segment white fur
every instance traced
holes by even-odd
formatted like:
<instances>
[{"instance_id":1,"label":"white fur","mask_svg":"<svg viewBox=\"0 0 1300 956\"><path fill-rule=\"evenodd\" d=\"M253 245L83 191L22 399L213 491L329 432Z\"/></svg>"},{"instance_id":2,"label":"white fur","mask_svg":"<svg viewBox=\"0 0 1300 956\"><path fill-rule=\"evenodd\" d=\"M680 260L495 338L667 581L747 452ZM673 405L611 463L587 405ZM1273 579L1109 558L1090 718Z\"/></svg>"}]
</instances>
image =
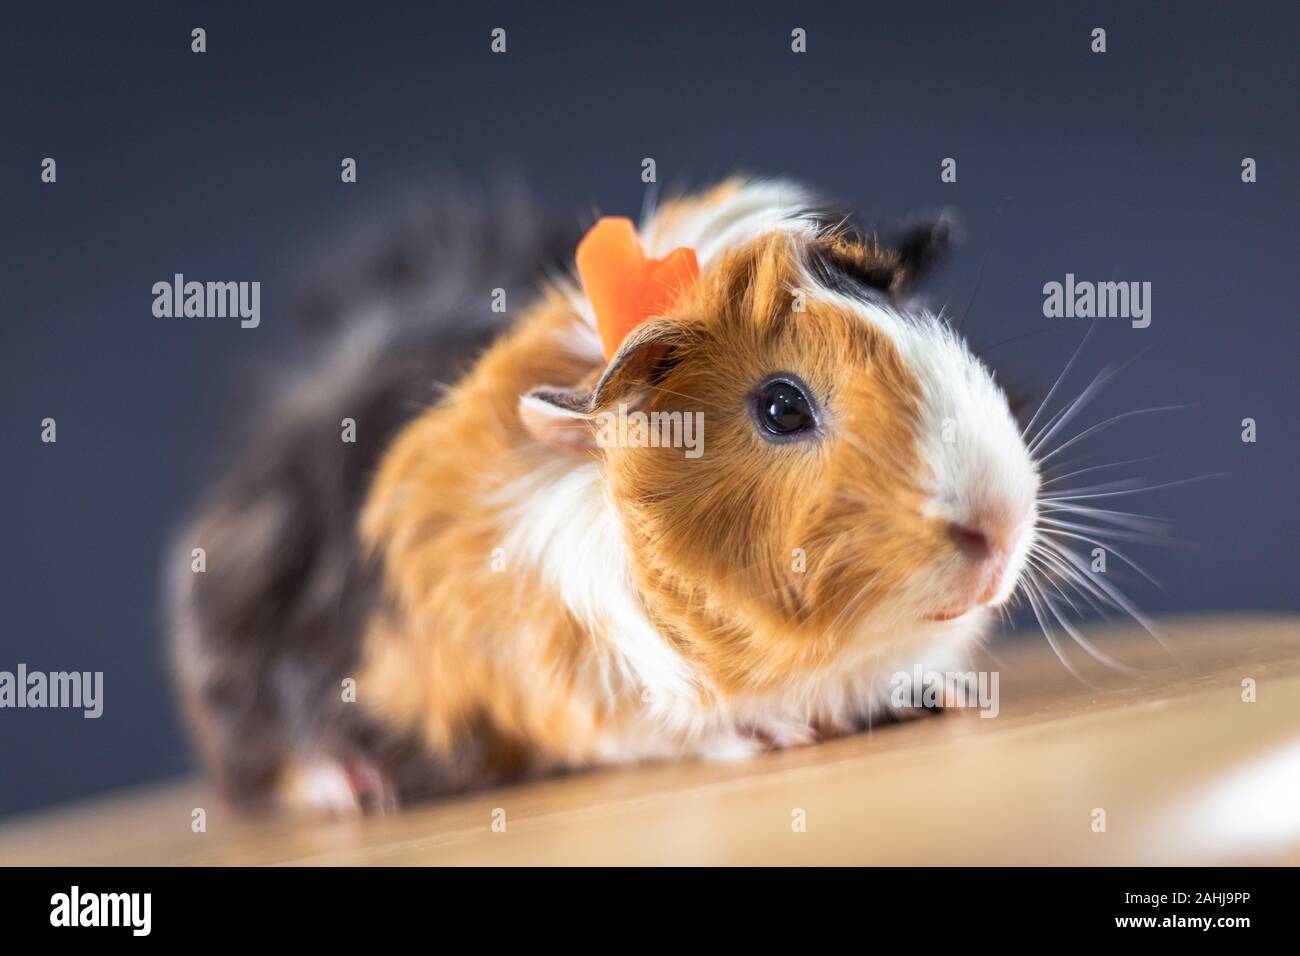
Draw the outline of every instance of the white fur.
<instances>
[{"instance_id":1,"label":"white fur","mask_svg":"<svg viewBox=\"0 0 1300 956\"><path fill-rule=\"evenodd\" d=\"M967 526L977 523L978 515L993 512L1022 518L1027 530L1017 541L993 604L1008 599L1024 566L1031 544L1039 480L1038 471L1028 452L1004 396L987 369L941 319L927 312L904 314L879 304L865 303L818 287L815 296L858 314L888 336L920 386L917 443L929 473L927 509L932 516ZM942 565L922 574L912 585L918 601L932 611L953 565ZM816 287L811 277L804 277L811 287Z\"/></svg>"},{"instance_id":2,"label":"white fur","mask_svg":"<svg viewBox=\"0 0 1300 956\"><path fill-rule=\"evenodd\" d=\"M824 672L791 681L780 689L733 698L724 705L703 705L699 691L705 681L649 623L628 572L628 558L615 508L605 492L598 463L553 461L540 465L525 483L502 490L502 500L515 502L509 513L512 525L504 546L508 556L520 556L538 569L544 582L560 594L569 610L595 634L606 636L617 654L607 663L612 672L596 676L603 695L639 694L641 721L613 729L601 750L602 759L612 762L689 755L728 760L756 753L765 747L753 734L759 731L779 747L809 742L813 723L848 727L887 707L889 676L919 664L927 671L964 670L965 650L979 634L983 615L974 614L950 623L924 623L895 603L873 613L856 642Z\"/></svg>"},{"instance_id":3,"label":"white fur","mask_svg":"<svg viewBox=\"0 0 1300 956\"><path fill-rule=\"evenodd\" d=\"M529 475L524 485L504 489L502 500L514 502L511 530L504 546L507 556L521 555L540 570L544 583L556 589L572 613L592 631L607 634L620 654L621 684L648 691L649 703L695 698L694 675L687 664L649 623L630 579L626 549L616 511L606 495L598 462L586 461L575 464L561 460L545 463Z\"/></svg>"},{"instance_id":4,"label":"white fur","mask_svg":"<svg viewBox=\"0 0 1300 956\"><path fill-rule=\"evenodd\" d=\"M813 213L817 205L812 195L802 187L784 180L750 180L719 202L704 207L694 216L673 219L663 225L652 214L639 230L648 255L659 259L680 246L694 249L701 268L705 269L728 250L738 247L761 235L774 231L812 231L817 227Z\"/></svg>"}]
</instances>

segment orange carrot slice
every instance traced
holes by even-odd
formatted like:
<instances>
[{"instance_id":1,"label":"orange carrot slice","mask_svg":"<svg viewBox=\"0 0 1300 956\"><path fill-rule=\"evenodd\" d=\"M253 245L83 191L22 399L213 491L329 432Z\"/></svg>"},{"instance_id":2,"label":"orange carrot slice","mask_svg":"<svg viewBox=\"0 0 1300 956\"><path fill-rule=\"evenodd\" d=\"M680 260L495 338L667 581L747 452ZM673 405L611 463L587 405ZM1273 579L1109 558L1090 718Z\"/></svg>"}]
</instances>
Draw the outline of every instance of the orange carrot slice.
<instances>
[{"instance_id":1,"label":"orange carrot slice","mask_svg":"<svg viewBox=\"0 0 1300 956\"><path fill-rule=\"evenodd\" d=\"M579 244L576 256L576 265L588 298L592 305L606 359L610 360L628 333L647 318L664 313L675 300L698 280L699 271L694 250L679 247L662 260L646 259L633 223L624 217L604 217L596 223Z\"/></svg>"},{"instance_id":2,"label":"orange carrot slice","mask_svg":"<svg viewBox=\"0 0 1300 956\"><path fill-rule=\"evenodd\" d=\"M662 260L650 260L640 288L639 305L642 320L665 313L676 300L698 280L699 269L694 249L678 247Z\"/></svg>"}]
</instances>

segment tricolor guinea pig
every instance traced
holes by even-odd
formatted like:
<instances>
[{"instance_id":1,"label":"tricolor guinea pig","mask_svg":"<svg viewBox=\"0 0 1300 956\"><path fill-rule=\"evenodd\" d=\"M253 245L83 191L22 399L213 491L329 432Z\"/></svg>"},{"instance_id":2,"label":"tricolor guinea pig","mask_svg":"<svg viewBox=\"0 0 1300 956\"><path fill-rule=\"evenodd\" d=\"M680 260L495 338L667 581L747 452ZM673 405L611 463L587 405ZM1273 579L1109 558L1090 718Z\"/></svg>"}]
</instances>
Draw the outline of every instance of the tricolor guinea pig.
<instances>
[{"instance_id":1,"label":"tricolor guinea pig","mask_svg":"<svg viewBox=\"0 0 1300 956\"><path fill-rule=\"evenodd\" d=\"M338 292L317 359L261 402L241 446L177 543L169 578L174 665L199 745L224 790L239 803L371 808L550 771L660 759L739 757L856 730L891 710L888 675L914 669L956 671L1020 578L1034 537L1039 476L1003 390L946 322L910 304L914 285L947 240L943 225L914 226L889 240L852 229L805 191L787 183L737 181L662 205L610 252L583 256L573 234L505 213L470 237L443 235L422 260L419 245L387 259L407 281ZM494 294L514 319L498 330L480 319ZM567 264L542 280L560 245ZM491 246L490 256L464 253L471 240ZM201 547L206 567L197 572L189 556Z\"/></svg>"}]
</instances>

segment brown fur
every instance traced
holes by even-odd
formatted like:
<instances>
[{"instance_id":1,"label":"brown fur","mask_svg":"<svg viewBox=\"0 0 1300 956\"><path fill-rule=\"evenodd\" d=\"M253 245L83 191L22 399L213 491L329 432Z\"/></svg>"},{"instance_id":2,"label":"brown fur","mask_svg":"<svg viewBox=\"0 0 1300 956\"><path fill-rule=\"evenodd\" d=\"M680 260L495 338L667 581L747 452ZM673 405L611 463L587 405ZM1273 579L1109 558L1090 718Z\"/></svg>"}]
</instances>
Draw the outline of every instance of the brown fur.
<instances>
[{"instance_id":1,"label":"brown fur","mask_svg":"<svg viewBox=\"0 0 1300 956\"><path fill-rule=\"evenodd\" d=\"M657 388L653 407L669 410L705 408L708 452L696 462L669 455L647 456L638 449L613 449L608 463L617 501L628 503L626 517L641 588L653 613L690 659L698 661L719 687L730 693L762 688L825 663L843 637L841 613L865 580L873 583L855 605L863 613L899 579L928 560L917 482L924 477L912 440L913 404L917 386L885 336L857 317L809 300L805 313L791 312L791 290L797 278L790 240L776 235L731 255L715 269L690 307L692 337L688 357ZM823 402L832 436L813 444L771 445L756 435L746 405L749 387L779 370L796 372ZM791 573L794 548L807 552L807 572Z\"/></svg>"},{"instance_id":2,"label":"brown fur","mask_svg":"<svg viewBox=\"0 0 1300 956\"><path fill-rule=\"evenodd\" d=\"M363 539L382 553L385 578L396 605L395 620L377 621L367 638L368 665L359 684L368 703L401 727L418 730L435 753L447 754L472 720L483 717L507 736L536 747L553 759L579 761L590 756L590 730L600 714L573 692L587 637L555 597L544 592L532 568L509 568L509 573L493 574L489 564L506 531L494 493L543 466L554 452L533 443L518 416L518 397L543 380L578 381L591 370L555 344L571 319L558 297L551 297L485 355L471 375L397 438L377 474L362 520Z\"/></svg>"}]
</instances>

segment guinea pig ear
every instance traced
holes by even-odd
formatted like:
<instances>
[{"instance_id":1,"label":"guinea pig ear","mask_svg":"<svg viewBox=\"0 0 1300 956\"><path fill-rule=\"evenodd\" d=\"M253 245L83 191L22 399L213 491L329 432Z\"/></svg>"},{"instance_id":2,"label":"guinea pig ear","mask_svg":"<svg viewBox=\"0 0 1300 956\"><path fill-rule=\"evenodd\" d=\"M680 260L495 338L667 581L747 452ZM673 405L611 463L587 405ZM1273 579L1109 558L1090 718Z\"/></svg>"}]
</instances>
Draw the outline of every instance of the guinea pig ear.
<instances>
[{"instance_id":1,"label":"guinea pig ear","mask_svg":"<svg viewBox=\"0 0 1300 956\"><path fill-rule=\"evenodd\" d=\"M653 387L674 363L675 348L681 343L681 325L668 320L656 319L643 322L629 332L606 367L592 381L572 387L539 387L522 396L520 402L521 420L530 433L542 443L568 450L587 451L596 449L595 418L619 402L633 410L645 404Z\"/></svg>"},{"instance_id":2,"label":"guinea pig ear","mask_svg":"<svg viewBox=\"0 0 1300 956\"><path fill-rule=\"evenodd\" d=\"M899 274L891 291L907 291L932 271L936 265L947 253L957 239L956 219L946 214L935 218L915 222L907 226L896 235L891 243L897 255Z\"/></svg>"},{"instance_id":3,"label":"guinea pig ear","mask_svg":"<svg viewBox=\"0 0 1300 956\"><path fill-rule=\"evenodd\" d=\"M810 264L819 281L831 290L855 297L889 296L897 298L910 292L944 255L954 240L955 227L952 218L945 216L914 222L884 239L847 224L844 219L832 224L814 246Z\"/></svg>"}]
</instances>

